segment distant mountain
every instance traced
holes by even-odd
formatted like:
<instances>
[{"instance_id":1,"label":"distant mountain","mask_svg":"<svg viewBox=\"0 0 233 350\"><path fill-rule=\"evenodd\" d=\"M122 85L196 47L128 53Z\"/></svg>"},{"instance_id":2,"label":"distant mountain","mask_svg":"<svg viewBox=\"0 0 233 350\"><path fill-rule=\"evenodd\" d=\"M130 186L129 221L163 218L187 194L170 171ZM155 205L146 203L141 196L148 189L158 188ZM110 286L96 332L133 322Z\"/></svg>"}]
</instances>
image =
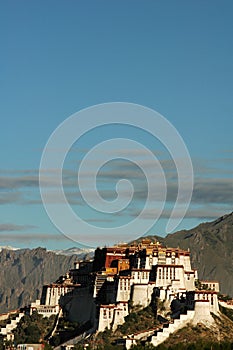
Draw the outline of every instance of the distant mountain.
<instances>
[{"instance_id":1,"label":"distant mountain","mask_svg":"<svg viewBox=\"0 0 233 350\"><path fill-rule=\"evenodd\" d=\"M0 252L0 262L1 266L0 273L0 313L1 313L24 306L37 299L40 298L42 287L45 284L53 282L72 268L76 259L81 255L82 259L86 252L73 255L60 255L56 253L48 251L43 248L38 248L36 249L21 249L17 250L7 249L3 249Z\"/></svg>"},{"instance_id":2,"label":"distant mountain","mask_svg":"<svg viewBox=\"0 0 233 350\"><path fill-rule=\"evenodd\" d=\"M190 230L184 230L168 235L164 238L156 236L149 237L158 239L163 245L171 247L179 247L185 249L190 249L191 253L192 266L198 269L198 274L200 279L219 280L221 292L233 296L233 213L230 214L223 216L212 222L204 223Z\"/></svg>"},{"instance_id":3,"label":"distant mountain","mask_svg":"<svg viewBox=\"0 0 233 350\"><path fill-rule=\"evenodd\" d=\"M19 250L19 248L17 248L9 246L0 246L0 251L5 250L3 249L10 250Z\"/></svg>"},{"instance_id":4,"label":"distant mountain","mask_svg":"<svg viewBox=\"0 0 233 350\"><path fill-rule=\"evenodd\" d=\"M80 259L86 257L87 254L90 257L94 256L94 254L95 248L81 248L73 247L71 248L70 248L62 250L54 250L53 252L57 254L69 256L76 255L78 255Z\"/></svg>"}]
</instances>

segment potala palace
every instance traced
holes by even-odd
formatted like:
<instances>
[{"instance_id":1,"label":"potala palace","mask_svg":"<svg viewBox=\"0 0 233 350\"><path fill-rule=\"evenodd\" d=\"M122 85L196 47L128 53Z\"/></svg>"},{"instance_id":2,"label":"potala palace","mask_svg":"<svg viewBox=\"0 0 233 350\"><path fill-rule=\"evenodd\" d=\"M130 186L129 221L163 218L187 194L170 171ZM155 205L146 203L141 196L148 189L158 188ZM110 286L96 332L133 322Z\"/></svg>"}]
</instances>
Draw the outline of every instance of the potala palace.
<instances>
[{"instance_id":1,"label":"potala palace","mask_svg":"<svg viewBox=\"0 0 233 350\"><path fill-rule=\"evenodd\" d=\"M139 340L150 336L150 342L154 345L160 344L173 332L189 323L196 324L200 322L211 325L214 321L210 313L218 313L219 309L218 302L219 283L215 281L199 281L197 271L191 267L190 252L176 248L163 247L159 242L153 242L144 238L140 243L130 244L122 244L111 247L97 248L93 260L76 262L74 267L66 275L62 276L54 283L44 286L41 299L31 304L30 311L36 310L46 317L54 314L67 316L70 321L77 321L83 323L90 321L92 326L92 332L101 332L107 329L116 330L117 326L123 324L125 318L133 307L142 308L147 307L154 298L158 297L171 312L169 324L159 332L148 325L148 329L139 334L129 334L124 341L128 349Z\"/></svg>"}]
</instances>

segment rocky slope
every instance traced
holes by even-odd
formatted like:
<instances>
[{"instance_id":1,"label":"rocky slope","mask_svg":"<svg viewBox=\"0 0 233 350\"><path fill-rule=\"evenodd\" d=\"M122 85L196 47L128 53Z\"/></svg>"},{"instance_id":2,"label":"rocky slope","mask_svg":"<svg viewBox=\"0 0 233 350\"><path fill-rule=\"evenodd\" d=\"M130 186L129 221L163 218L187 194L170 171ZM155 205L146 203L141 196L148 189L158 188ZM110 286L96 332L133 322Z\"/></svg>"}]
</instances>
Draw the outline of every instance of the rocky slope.
<instances>
[{"instance_id":1,"label":"rocky slope","mask_svg":"<svg viewBox=\"0 0 233 350\"><path fill-rule=\"evenodd\" d=\"M32 301L39 298L43 285L50 283L58 279L59 276L67 272L71 268L72 268L77 255L68 256L62 255L58 255L53 252L49 252L42 248L39 248L31 250L27 249L23 250L9 250L3 249L0 253L0 262L1 266L0 273L0 313L2 313L28 304Z\"/></svg>"},{"instance_id":2,"label":"rocky slope","mask_svg":"<svg viewBox=\"0 0 233 350\"><path fill-rule=\"evenodd\" d=\"M185 249L190 249L191 253L192 266L198 269L199 278L202 279L219 280L221 292L233 296L233 213L225 215L214 221L201 224L195 228L188 230L184 230L168 235L164 238L156 236L153 236L166 246L175 247L179 247Z\"/></svg>"}]
</instances>

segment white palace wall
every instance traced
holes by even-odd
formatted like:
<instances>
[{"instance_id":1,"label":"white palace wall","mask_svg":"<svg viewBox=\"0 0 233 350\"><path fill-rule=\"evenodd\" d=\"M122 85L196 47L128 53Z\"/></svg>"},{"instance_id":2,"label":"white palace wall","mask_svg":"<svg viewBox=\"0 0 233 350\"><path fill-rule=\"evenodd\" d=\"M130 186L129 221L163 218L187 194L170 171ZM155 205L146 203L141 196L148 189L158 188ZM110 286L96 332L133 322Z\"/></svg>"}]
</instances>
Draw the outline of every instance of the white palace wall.
<instances>
[{"instance_id":1,"label":"white palace wall","mask_svg":"<svg viewBox=\"0 0 233 350\"><path fill-rule=\"evenodd\" d=\"M132 305L135 306L140 306L144 308L148 306L150 304L153 291L155 285L153 284L134 284L132 287Z\"/></svg>"},{"instance_id":2,"label":"white palace wall","mask_svg":"<svg viewBox=\"0 0 233 350\"><path fill-rule=\"evenodd\" d=\"M119 276L119 278L117 282L117 292L116 301L118 302L122 301L126 301L128 302L130 300L131 286L130 276Z\"/></svg>"},{"instance_id":3,"label":"white palace wall","mask_svg":"<svg viewBox=\"0 0 233 350\"><path fill-rule=\"evenodd\" d=\"M116 330L117 326L122 324L126 321L124 319L128 314L128 304L123 302L122 303L103 305L100 306L99 315L99 320L97 330L98 332L102 332L106 329L111 329Z\"/></svg>"}]
</instances>

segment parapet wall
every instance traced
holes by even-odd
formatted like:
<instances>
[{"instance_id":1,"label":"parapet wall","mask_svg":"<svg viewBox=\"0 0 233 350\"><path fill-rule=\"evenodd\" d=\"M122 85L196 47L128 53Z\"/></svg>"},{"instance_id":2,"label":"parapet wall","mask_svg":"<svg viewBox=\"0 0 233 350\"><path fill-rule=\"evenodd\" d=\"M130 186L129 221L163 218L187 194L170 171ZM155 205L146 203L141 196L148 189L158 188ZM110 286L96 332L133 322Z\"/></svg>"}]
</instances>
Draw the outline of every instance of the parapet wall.
<instances>
[{"instance_id":1,"label":"parapet wall","mask_svg":"<svg viewBox=\"0 0 233 350\"><path fill-rule=\"evenodd\" d=\"M154 286L153 284L134 284L132 287L132 305L135 306L140 306L144 308L146 307L150 304Z\"/></svg>"},{"instance_id":2,"label":"parapet wall","mask_svg":"<svg viewBox=\"0 0 233 350\"><path fill-rule=\"evenodd\" d=\"M208 300L196 300L195 303L195 313L192 322L194 325L199 323L203 323L207 326L209 326L213 324L214 322L214 320L210 313L210 304Z\"/></svg>"}]
</instances>

